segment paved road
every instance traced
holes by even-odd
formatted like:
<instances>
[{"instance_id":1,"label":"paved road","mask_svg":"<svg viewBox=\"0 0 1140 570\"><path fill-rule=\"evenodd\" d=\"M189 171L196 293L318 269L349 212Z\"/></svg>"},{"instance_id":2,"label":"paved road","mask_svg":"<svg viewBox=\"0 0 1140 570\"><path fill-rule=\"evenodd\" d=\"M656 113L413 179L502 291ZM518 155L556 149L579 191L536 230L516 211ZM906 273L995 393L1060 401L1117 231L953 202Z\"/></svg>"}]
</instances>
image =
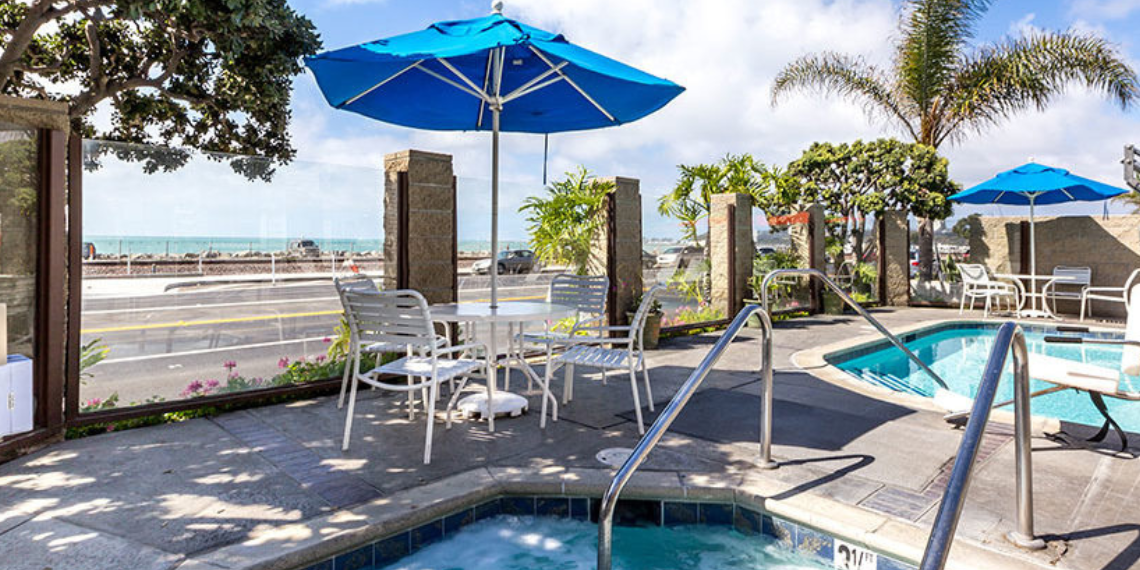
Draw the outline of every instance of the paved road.
<instances>
[{"instance_id":1,"label":"paved road","mask_svg":"<svg viewBox=\"0 0 1140 570\"><path fill-rule=\"evenodd\" d=\"M245 377L271 377L280 371L279 361L324 354L341 312L333 285L327 279L277 284L231 284L181 288L163 294L98 297L84 300L82 323L83 343L96 339L111 349L106 360L92 368L82 390L81 399L106 398L116 392L122 405L156 396L174 400L192 381L225 380L228 373L223 364L230 361L237 363L236 371ZM551 273L500 277L500 298L506 300L541 299L547 291ZM460 282L460 301L476 301L489 299L489 282L487 276L464 276ZM667 298L667 309L680 303L679 299Z\"/></svg>"}]
</instances>

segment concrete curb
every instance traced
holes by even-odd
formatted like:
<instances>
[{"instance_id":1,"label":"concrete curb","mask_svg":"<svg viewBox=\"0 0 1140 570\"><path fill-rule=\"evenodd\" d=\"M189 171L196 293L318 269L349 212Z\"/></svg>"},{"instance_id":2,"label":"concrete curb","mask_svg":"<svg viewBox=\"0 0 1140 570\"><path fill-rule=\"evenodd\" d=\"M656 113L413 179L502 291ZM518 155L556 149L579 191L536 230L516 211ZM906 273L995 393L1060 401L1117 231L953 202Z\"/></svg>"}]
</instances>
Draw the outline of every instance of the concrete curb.
<instances>
[{"instance_id":1,"label":"concrete curb","mask_svg":"<svg viewBox=\"0 0 1140 570\"><path fill-rule=\"evenodd\" d=\"M487 467L479 468L347 509L301 522L253 530L247 540L189 558L179 568L221 568L235 570L291 570L335 556L402 530L423 524L497 496L538 495L597 498L604 492L614 472L608 469ZM807 492L780 499L774 498L787 491L790 485L759 473L736 475L646 471L637 473L622 496L628 498L677 499L733 503L783 517L847 541L915 564L921 558L928 532L924 527ZM949 568L957 570L990 569L1038 570L1058 568L1027 554L999 551L961 537L955 541Z\"/></svg>"}]
</instances>

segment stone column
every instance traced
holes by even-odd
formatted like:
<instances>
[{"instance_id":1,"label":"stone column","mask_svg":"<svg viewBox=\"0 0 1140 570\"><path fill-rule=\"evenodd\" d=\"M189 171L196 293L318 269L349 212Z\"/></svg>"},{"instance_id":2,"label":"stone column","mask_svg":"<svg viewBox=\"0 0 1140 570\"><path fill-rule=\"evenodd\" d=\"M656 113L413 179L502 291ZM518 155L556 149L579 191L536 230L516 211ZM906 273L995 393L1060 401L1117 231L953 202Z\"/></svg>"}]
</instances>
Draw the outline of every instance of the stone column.
<instances>
[{"instance_id":1,"label":"stone column","mask_svg":"<svg viewBox=\"0 0 1140 570\"><path fill-rule=\"evenodd\" d=\"M605 214L607 219L602 231L595 239L594 253L589 264L589 274L607 274L610 281L610 294L607 304L610 324L627 324L626 312L636 310L635 301L640 295L643 288L642 267L642 220L640 186L638 178L611 177L600 180L614 183L614 191L608 196Z\"/></svg>"},{"instance_id":2,"label":"stone column","mask_svg":"<svg viewBox=\"0 0 1140 570\"><path fill-rule=\"evenodd\" d=\"M412 150L406 150L385 155L384 234L384 275L383 284L385 289L410 288L421 292L429 303L456 302L456 194L451 155Z\"/></svg>"},{"instance_id":3,"label":"stone column","mask_svg":"<svg viewBox=\"0 0 1140 570\"><path fill-rule=\"evenodd\" d=\"M714 306L720 308L729 319L742 309L752 267L755 250L753 239L750 197L742 193L714 194L711 205L709 231L709 246L711 266L711 299Z\"/></svg>"},{"instance_id":4,"label":"stone column","mask_svg":"<svg viewBox=\"0 0 1140 570\"><path fill-rule=\"evenodd\" d=\"M910 296L909 224L907 212L899 210L885 211L878 220L879 256L879 296L882 303L888 306L905 306L909 304Z\"/></svg>"},{"instance_id":5,"label":"stone column","mask_svg":"<svg viewBox=\"0 0 1140 570\"><path fill-rule=\"evenodd\" d=\"M826 273L825 239L825 213L822 205L817 204L811 206L801 213L807 219L793 224L790 229L792 246L799 259L799 267L804 268L813 268ZM812 310L819 311L823 309L822 300L822 284L816 279L812 279L809 284Z\"/></svg>"}]
</instances>

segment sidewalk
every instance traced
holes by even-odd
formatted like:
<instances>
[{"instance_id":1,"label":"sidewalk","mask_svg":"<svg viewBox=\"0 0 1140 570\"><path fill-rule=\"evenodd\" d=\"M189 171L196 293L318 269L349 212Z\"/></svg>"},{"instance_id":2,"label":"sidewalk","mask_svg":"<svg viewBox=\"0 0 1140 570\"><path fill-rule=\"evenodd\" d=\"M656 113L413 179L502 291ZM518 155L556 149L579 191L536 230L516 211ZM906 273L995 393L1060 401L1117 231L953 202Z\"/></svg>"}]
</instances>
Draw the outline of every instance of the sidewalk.
<instances>
[{"instance_id":1,"label":"sidewalk","mask_svg":"<svg viewBox=\"0 0 1140 570\"><path fill-rule=\"evenodd\" d=\"M437 424L432 465L422 466L423 418L408 422L401 397L367 391L359 404L351 451L339 451L343 414L328 397L65 442L0 467L0 546L6 569L129 568L133 570L183 568L241 568L293 546L332 540L345 528L361 524L360 514L396 504L409 508L431 504L436 481L451 489L494 484L512 473L577 479L601 467L593 456L602 449L636 444L627 382L602 384L580 379L575 399L545 431L539 429L537 413L499 421L494 435L483 424L460 421L449 431ZM812 497L858 508L907 531L921 549L961 436L935 412L915 410L849 392L795 368L789 358L798 350L868 333L861 320L843 316L791 320L777 326L774 455L783 463L775 472L756 469L759 338L746 334L729 349L643 469L687 481L754 482L780 489L781 498ZM1013 548L1001 536L1014 526L1014 458L1009 429L996 425L987 436L959 527L959 538L1044 568L1122 570L1140 565L1140 461L1092 449L1071 448L1037 435L1033 441L1037 529L1052 545L1045 551L1028 554ZM716 334L670 340L650 358L654 395L661 404L669 398L716 339ZM909 309L875 312L890 328L957 316L956 311ZM472 469L485 469L491 483L470 475ZM538 410L538 395L531 393L531 409ZM1118 445L1113 435L1104 447Z\"/></svg>"}]
</instances>

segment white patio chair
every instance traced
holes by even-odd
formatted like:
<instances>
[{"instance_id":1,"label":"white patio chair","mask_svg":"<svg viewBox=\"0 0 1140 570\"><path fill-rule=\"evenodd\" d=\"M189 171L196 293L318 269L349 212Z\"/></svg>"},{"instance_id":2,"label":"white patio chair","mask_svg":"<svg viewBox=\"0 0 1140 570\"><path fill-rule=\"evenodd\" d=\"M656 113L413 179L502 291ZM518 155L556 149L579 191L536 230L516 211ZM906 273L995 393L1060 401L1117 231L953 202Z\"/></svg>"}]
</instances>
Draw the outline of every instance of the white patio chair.
<instances>
[{"instance_id":1,"label":"white patio chair","mask_svg":"<svg viewBox=\"0 0 1140 570\"><path fill-rule=\"evenodd\" d=\"M347 310L344 297L345 291L379 292L378 288L373 280L362 274L356 274L346 277L334 277L334 283L342 306ZM410 357L412 348L402 345L393 345L389 343L372 343L361 348L362 352L379 354L386 353L405 353ZM350 378L350 367L346 361L339 395L337 408L342 410ZM414 420L416 402L414 392L408 391L408 408L409 420ZM447 335L439 335L437 340L441 346L446 346L449 342ZM413 382L412 377L407 377L409 385ZM351 330L350 332L350 346L351 344Z\"/></svg>"},{"instance_id":2,"label":"white patio chair","mask_svg":"<svg viewBox=\"0 0 1140 570\"><path fill-rule=\"evenodd\" d=\"M1091 301L1095 300L1102 301L1116 302L1125 304L1126 310L1130 310L1129 293L1140 277L1140 269L1136 269L1130 274L1123 287L1087 287L1082 292L1081 299L1081 310L1080 319L1083 321L1087 312L1091 314Z\"/></svg>"},{"instance_id":3,"label":"white patio chair","mask_svg":"<svg viewBox=\"0 0 1140 570\"><path fill-rule=\"evenodd\" d=\"M552 280L548 288L547 302L573 307L576 311L573 322L569 329L556 331L550 330L549 323L544 331L523 332L515 336L516 348L520 355L527 345L538 345L546 351L546 360L549 361L555 349L564 347L567 339L577 335L580 328L600 325L605 317L605 307L609 285L609 278L603 275L583 276L568 274L558 274ZM528 390L532 389L532 382L528 375Z\"/></svg>"},{"instance_id":4,"label":"white patio chair","mask_svg":"<svg viewBox=\"0 0 1140 570\"><path fill-rule=\"evenodd\" d=\"M565 377L563 389L563 404L567 404L574 396L574 367L579 366L601 369L603 381L608 370L621 369L628 370L636 418L640 435L645 433L637 382L636 371L640 368L644 381L649 410L654 411L652 392L644 356L643 339L644 326L650 310L659 294L666 288L662 285L658 285L644 293L642 300L630 324L625 326L580 327L580 331L597 334L599 336L576 336L565 340L569 347L566 351L553 357L546 368L546 384L550 383L552 376L558 367L565 366ZM605 334L626 332L625 336L610 337Z\"/></svg>"},{"instance_id":5,"label":"white patio chair","mask_svg":"<svg viewBox=\"0 0 1140 570\"><path fill-rule=\"evenodd\" d=\"M1068 343L1102 345L1123 345L1120 369L1116 370L1100 366L1034 353L1029 356L1030 376L1065 388L1087 392L1096 408L1105 419L1104 425L1089 441L1100 441L1106 436L1110 427L1116 430L1121 439L1122 451L1128 447L1125 433L1110 415L1103 401L1104 396L1133 401L1140 401L1140 394L1126 376L1140 376L1140 310L1129 309L1124 340L1075 337L1048 336L1044 339L1049 343ZM1140 299L1140 288L1133 288L1130 293L1129 307L1136 307ZM1088 332L1086 327L1058 327L1059 332Z\"/></svg>"},{"instance_id":6,"label":"white patio chair","mask_svg":"<svg viewBox=\"0 0 1140 570\"><path fill-rule=\"evenodd\" d=\"M352 334L351 358L352 378L342 449L348 451L353 421L358 384L364 383L377 388L401 392L427 389L425 410L427 418L425 441L424 464L430 464L435 409L440 383L461 377L461 382L453 392L445 410L446 426L451 428L451 410L468 379L474 375L487 379L487 398L493 400L494 388L486 346L478 342L454 346L441 346L434 328L427 303L419 292L408 290L384 291L348 290L343 293L346 317ZM392 346L408 347L419 355L410 355L363 372L360 368L363 346L386 342ZM388 375L415 377L418 381L406 385L389 383L383 380ZM447 359L440 357L458 353L475 354L481 350L484 357ZM489 430L494 430L494 417L488 416Z\"/></svg>"},{"instance_id":7,"label":"white patio chair","mask_svg":"<svg viewBox=\"0 0 1140 570\"><path fill-rule=\"evenodd\" d=\"M1011 307L1018 307L1018 290L1013 284L993 280L984 265L978 264L959 264L958 266L963 284L959 315L964 312L966 300L970 299L970 310L974 309L975 300L980 298L985 300L984 315L987 318L995 299L1000 310L1000 300L1006 299L1011 303Z\"/></svg>"},{"instance_id":8,"label":"white patio chair","mask_svg":"<svg viewBox=\"0 0 1140 570\"><path fill-rule=\"evenodd\" d=\"M1046 302L1053 300L1053 313L1057 314L1056 300L1065 300L1080 301L1084 295L1084 290L1091 285L1091 275L1092 271L1090 267L1055 266L1053 270L1052 276L1062 279L1054 281L1049 281L1042 290L1042 295Z\"/></svg>"}]
</instances>

